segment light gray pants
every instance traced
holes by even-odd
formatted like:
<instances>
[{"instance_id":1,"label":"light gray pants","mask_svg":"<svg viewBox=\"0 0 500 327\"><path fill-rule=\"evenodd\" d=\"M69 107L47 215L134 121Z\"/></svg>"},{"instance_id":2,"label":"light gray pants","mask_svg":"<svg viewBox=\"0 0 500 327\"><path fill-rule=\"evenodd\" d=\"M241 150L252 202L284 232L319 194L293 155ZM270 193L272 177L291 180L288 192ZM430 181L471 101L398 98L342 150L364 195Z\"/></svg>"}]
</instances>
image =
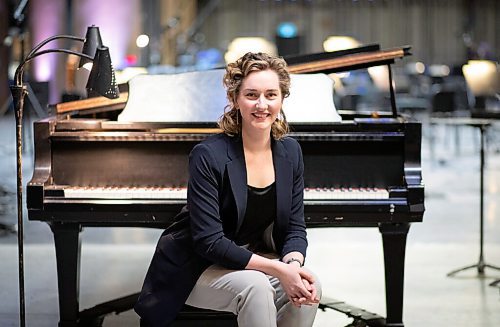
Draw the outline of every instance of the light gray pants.
<instances>
[{"instance_id":1,"label":"light gray pants","mask_svg":"<svg viewBox=\"0 0 500 327\"><path fill-rule=\"evenodd\" d=\"M190 306L219 311L228 311L236 314L239 327L308 327L313 325L318 305L303 305L299 308L290 303L286 294L282 288L278 279L255 270L230 270L217 265L211 265L200 277L186 302ZM315 284L318 291L318 297L321 297L321 285L315 275Z\"/></svg>"}]
</instances>

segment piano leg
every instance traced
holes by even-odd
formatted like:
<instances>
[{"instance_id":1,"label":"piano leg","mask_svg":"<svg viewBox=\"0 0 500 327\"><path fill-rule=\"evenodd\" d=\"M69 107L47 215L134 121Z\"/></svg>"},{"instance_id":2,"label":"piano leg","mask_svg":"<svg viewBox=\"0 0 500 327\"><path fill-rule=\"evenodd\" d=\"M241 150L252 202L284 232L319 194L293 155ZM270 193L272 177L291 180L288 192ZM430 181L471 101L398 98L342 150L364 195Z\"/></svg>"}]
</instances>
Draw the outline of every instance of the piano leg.
<instances>
[{"instance_id":1,"label":"piano leg","mask_svg":"<svg viewBox=\"0 0 500 327\"><path fill-rule=\"evenodd\" d=\"M397 224L381 224L379 228L382 235L384 256L385 272L386 298L386 326L404 326L402 319L403 311L404 276L405 254L406 239L409 230L410 224L406 223L399 223Z\"/></svg>"},{"instance_id":2,"label":"piano leg","mask_svg":"<svg viewBox=\"0 0 500 327\"><path fill-rule=\"evenodd\" d=\"M78 323L79 307L79 278L81 245L80 236L81 226L78 224L61 224L53 223L51 227L54 237L56 254L58 282L59 308L60 319L58 327L76 327Z\"/></svg>"}]
</instances>

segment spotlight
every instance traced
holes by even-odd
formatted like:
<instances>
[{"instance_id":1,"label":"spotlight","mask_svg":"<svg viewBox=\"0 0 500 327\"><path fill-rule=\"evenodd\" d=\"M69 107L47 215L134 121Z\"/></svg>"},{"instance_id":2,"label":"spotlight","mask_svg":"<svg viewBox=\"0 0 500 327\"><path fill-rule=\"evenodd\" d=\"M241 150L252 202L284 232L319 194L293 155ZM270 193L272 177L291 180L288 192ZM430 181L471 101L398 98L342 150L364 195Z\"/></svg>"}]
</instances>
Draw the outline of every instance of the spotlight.
<instances>
[{"instance_id":1,"label":"spotlight","mask_svg":"<svg viewBox=\"0 0 500 327\"><path fill-rule=\"evenodd\" d=\"M148 35L142 34L136 38L136 43L137 47L142 48L148 46L150 40Z\"/></svg>"}]
</instances>

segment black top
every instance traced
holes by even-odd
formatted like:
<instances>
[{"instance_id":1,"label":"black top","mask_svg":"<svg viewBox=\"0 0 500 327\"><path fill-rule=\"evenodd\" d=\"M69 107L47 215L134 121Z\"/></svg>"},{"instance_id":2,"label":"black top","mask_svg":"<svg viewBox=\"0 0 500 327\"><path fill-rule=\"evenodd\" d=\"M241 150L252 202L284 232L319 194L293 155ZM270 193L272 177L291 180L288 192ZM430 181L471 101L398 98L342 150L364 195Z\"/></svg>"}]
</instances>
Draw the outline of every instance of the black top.
<instances>
[{"instance_id":1,"label":"black top","mask_svg":"<svg viewBox=\"0 0 500 327\"><path fill-rule=\"evenodd\" d=\"M271 184L263 188L254 187L249 185L247 187L247 206L243 222L237 236L236 241L237 245L244 245L249 244L249 251L262 251L266 250L262 237L265 230L274 220L276 216L276 192L275 181Z\"/></svg>"}]
</instances>

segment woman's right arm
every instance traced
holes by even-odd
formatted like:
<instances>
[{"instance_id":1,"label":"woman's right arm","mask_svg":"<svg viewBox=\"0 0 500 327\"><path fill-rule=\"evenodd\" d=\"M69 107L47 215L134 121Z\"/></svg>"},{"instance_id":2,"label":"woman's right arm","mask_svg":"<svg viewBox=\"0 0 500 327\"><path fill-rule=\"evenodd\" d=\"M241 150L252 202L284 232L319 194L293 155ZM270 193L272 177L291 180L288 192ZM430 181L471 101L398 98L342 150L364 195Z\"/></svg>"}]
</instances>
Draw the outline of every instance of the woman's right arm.
<instances>
[{"instance_id":1,"label":"woman's right arm","mask_svg":"<svg viewBox=\"0 0 500 327\"><path fill-rule=\"evenodd\" d=\"M198 254L214 263L216 263L230 269L244 269L250 259L252 252L235 244L235 242L227 238L224 234L222 220L219 210L219 190L223 177L223 169L218 167L216 159L214 155L215 150L205 144L201 143L194 147L191 153L189 163L189 178L187 199L190 216L191 231L193 239L195 250Z\"/></svg>"}]
</instances>

